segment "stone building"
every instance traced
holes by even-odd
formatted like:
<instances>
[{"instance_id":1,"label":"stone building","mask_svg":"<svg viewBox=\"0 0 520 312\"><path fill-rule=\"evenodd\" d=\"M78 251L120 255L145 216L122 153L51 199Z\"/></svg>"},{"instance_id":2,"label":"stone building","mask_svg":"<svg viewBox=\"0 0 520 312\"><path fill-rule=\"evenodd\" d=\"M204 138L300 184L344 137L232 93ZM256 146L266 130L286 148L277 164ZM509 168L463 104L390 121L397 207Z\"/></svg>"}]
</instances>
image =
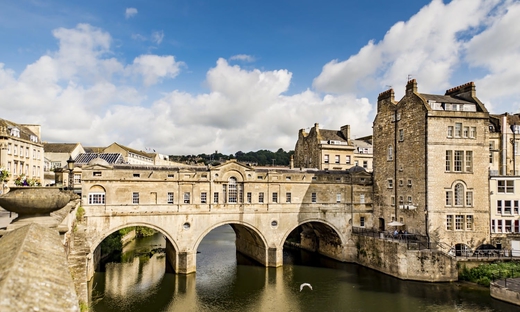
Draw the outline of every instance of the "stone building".
<instances>
[{"instance_id":1,"label":"stone building","mask_svg":"<svg viewBox=\"0 0 520 312\"><path fill-rule=\"evenodd\" d=\"M385 229L390 221L399 221L410 233L419 233L427 236L430 242L438 242L454 246L457 251L477 247L489 241L489 195L488 174L489 162L488 127L489 115L485 107L476 96L475 86L472 82L447 90L444 95L437 95L418 93L416 79L407 82L405 95L397 103L394 99L394 92L391 88L378 96L377 113L373 125L374 157L374 190L376 194L374 218L378 218L377 224L380 229Z\"/></svg>"},{"instance_id":2,"label":"stone building","mask_svg":"<svg viewBox=\"0 0 520 312\"><path fill-rule=\"evenodd\" d=\"M0 119L0 166L5 168L12 174L7 184L11 186L15 185L14 180L20 176L24 175L29 179L34 180L43 181L44 159L43 145L41 141L41 129L40 125L18 124L4 119Z\"/></svg>"},{"instance_id":3,"label":"stone building","mask_svg":"<svg viewBox=\"0 0 520 312\"><path fill-rule=\"evenodd\" d=\"M85 151L81 143L50 143L44 142L44 152L46 165L44 167L44 185L56 184L56 175L54 171L57 169L62 169L66 168L69 158L76 159L76 157ZM74 173L74 183L78 186L81 182L81 177L80 173ZM62 181L68 181L68 176L67 175Z\"/></svg>"},{"instance_id":4,"label":"stone building","mask_svg":"<svg viewBox=\"0 0 520 312\"><path fill-rule=\"evenodd\" d=\"M356 140L350 139L350 125L342 126L340 130L334 130L320 129L319 124L315 123L308 133L303 129L299 130L298 139L295 147L294 160L294 166L302 168L315 168L321 170L344 170L358 165L364 168L368 171L372 171L372 147L371 136L366 137Z\"/></svg>"},{"instance_id":5,"label":"stone building","mask_svg":"<svg viewBox=\"0 0 520 312\"><path fill-rule=\"evenodd\" d=\"M504 248L513 249L516 256L520 256L520 217L519 213L520 191L520 178L519 174L520 162L520 152L519 148L520 136L520 114L505 114L499 115L490 115L489 124L489 168L489 179L491 226L491 233L492 243Z\"/></svg>"}]
</instances>

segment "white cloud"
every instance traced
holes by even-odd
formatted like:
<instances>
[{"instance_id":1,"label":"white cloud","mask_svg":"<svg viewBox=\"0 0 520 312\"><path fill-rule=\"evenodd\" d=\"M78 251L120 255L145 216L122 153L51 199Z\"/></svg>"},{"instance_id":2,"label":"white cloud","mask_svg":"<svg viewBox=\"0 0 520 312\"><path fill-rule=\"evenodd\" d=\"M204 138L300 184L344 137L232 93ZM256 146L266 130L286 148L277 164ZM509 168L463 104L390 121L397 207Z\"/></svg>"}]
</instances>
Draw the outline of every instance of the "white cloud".
<instances>
[{"instance_id":1,"label":"white cloud","mask_svg":"<svg viewBox=\"0 0 520 312\"><path fill-rule=\"evenodd\" d=\"M250 55L243 54L239 54L230 57L229 60L236 60L246 62L254 62L256 58Z\"/></svg>"},{"instance_id":2,"label":"white cloud","mask_svg":"<svg viewBox=\"0 0 520 312\"><path fill-rule=\"evenodd\" d=\"M125 17L126 19L130 18L134 16L138 13L138 10L135 8L126 8L125 13Z\"/></svg>"},{"instance_id":3,"label":"white cloud","mask_svg":"<svg viewBox=\"0 0 520 312\"><path fill-rule=\"evenodd\" d=\"M399 86L403 87L409 74L419 81L422 92L445 89L451 86L449 80L453 71L458 67L466 36L471 36L478 28L483 26L490 13L500 1L496 0L454 0L447 4L440 0L433 0L430 4L424 7L407 21L395 23L380 42L370 42L356 54L343 61L334 60L325 65L321 73L313 82L314 87L321 91L339 93L357 93L364 91L377 89L382 90L386 85ZM399 95L404 87L396 89Z\"/></svg>"},{"instance_id":4,"label":"white cloud","mask_svg":"<svg viewBox=\"0 0 520 312\"><path fill-rule=\"evenodd\" d=\"M162 31L153 31L151 37L151 41L157 44L161 44L162 41L164 37L164 32Z\"/></svg>"},{"instance_id":5,"label":"white cloud","mask_svg":"<svg viewBox=\"0 0 520 312\"><path fill-rule=\"evenodd\" d=\"M178 75L182 62L176 62L173 56L142 55L134 59L133 64L130 71L142 75L145 86L149 86L155 84L163 78L173 78Z\"/></svg>"}]
</instances>

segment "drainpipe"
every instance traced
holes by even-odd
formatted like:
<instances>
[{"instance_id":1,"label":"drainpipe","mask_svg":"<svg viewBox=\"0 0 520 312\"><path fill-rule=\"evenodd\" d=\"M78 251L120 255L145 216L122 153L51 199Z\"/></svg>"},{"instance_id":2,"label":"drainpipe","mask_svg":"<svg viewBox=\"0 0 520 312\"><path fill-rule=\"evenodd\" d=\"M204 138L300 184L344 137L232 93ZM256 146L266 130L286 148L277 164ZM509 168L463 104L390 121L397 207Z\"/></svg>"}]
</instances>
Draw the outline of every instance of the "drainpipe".
<instances>
[{"instance_id":1,"label":"drainpipe","mask_svg":"<svg viewBox=\"0 0 520 312\"><path fill-rule=\"evenodd\" d=\"M507 131L506 133L507 126L506 128L507 122L507 113L502 116L502 132L502 170L501 174L504 176L507 175L507 167L506 169L507 163Z\"/></svg>"},{"instance_id":2,"label":"drainpipe","mask_svg":"<svg viewBox=\"0 0 520 312\"><path fill-rule=\"evenodd\" d=\"M425 213L425 232L427 239L428 248L430 248L430 239L428 222L429 222L428 199L428 175L429 177L428 170L428 111L426 111L425 116L425 142L424 146L425 150L424 149L425 161L425 180L424 201L425 205L424 209Z\"/></svg>"},{"instance_id":3,"label":"drainpipe","mask_svg":"<svg viewBox=\"0 0 520 312\"><path fill-rule=\"evenodd\" d=\"M396 109L395 108L394 115L395 122L394 127L394 177L394 181L393 185L394 189L395 205L395 213L394 211L395 216L395 220L397 223L398 219L398 208L399 202L397 186L397 147L398 125L398 110Z\"/></svg>"}]
</instances>

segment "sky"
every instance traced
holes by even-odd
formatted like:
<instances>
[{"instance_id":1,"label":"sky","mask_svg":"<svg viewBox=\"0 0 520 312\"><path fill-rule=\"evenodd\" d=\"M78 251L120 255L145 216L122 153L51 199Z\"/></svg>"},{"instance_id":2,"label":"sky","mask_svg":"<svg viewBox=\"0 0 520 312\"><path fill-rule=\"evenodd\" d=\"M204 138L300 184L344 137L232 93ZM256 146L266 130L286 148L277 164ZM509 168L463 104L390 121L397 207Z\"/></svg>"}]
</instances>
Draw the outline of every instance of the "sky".
<instances>
[{"instance_id":1,"label":"sky","mask_svg":"<svg viewBox=\"0 0 520 312\"><path fill-rule=\"evenodd\" d=\"M351 1L339 0L267 0L261 1L239 0L92 0L86 1L0 0L0 117L21 124L38 124L42 126L42 140L49 142L80 142L85 146L106 146L115 142L140 150L151 150L170 155L213 153L233 154L239 151L294 149L300 129L308 129L318 122L323 129L337 129L346 124L351 125L352 138L371 135L378 94L390 88L395 89L396 99L402 97L408 78L416 79L420 93L444 94L445 90L471 81L475 82L478 96L491 114L518 113L520 104L520 0L402 0L398 1L378 0Z\"/></svg>"}]
</instances>

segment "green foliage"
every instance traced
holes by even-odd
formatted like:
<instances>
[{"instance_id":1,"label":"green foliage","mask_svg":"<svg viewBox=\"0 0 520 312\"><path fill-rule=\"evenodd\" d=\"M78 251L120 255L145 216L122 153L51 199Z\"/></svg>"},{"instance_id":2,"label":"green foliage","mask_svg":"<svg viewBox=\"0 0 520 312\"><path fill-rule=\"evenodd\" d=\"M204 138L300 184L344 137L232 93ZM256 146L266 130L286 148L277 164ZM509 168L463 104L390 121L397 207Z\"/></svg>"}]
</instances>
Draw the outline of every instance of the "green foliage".
<instances>
[{"instance_id":1,"label":"green foliage","mask_svg":"<svg viewBox=\"0 0 520 312\"><path fill-rule=\"evenodd\" d=\"M79 301L79 304L80 312L87 312L89 309L89 307L87 303L83 301Z\"/></svg>"},{"instance_id":2,"label":"green foliage","mask_svg":"<svg viewBox=\"0 0 520 312\"><path fill-rule=\"evenodd\" d=\"M489 286L491 281L494 279L508 278L515 277L520 277L520 262L516 261L509 262L497 262L486 264L482 264L477 267L471 269L467 269L465 265L462 270L459 274L459 279L468 281L476 283L485 286Z\"/></svg>"},{"instance_id":3,"label":"green foliage","mask_svg":"<svg viewBox=\"0 0 520 312\"><path fill-rule=\"evenodd\" d=\"M285 152L281 147L275 152L264 150L259 150L255 152L251 151L246 153L239 151L234 154L226 155L216 152L212 154L186 155L170 155L169 160L185 163L190 163L219 164L231 159L237 159L237 161L259 166L275 165L278 166L289 166L291 155L293 155L294 151Z\"/></svg>"},{"instance_id":4,"label":"green foliage","mask_svg":"<svg viewBox=\"0 0 520 312\"><path fill-rule=\"evenodd\" d=\"M85 211L83 207L81 206L79 206L76 212L76 220L77 222L81 222L83 217L85 213Z\"/></svg>"},{"instance_id":5,"label":"green foliage","mask_svg":"<svg viewBox=\"0 0 520 312\"><path fill-rule=\"evenodd\" d=\"M126 228L120 229L119 232L121 235L122 236L126 235L127 234L135 229L135 227L128 227Z\"/></svg>"},{"instance_id":6,"label":"green foliage","mask_svg":"<svg viewBox=\"0 0 520 312\"><path fill-rule=\"evenodd\" d=\"M146 237L154 235L156 232L155 230L147 227L142 227L138 226L137 228L136 226L136 237Z\"/></svg>"},{"instance_id":7,"label":"green foliage","mask_svg":"<svg viewBox=\"0 0 520 312\"><path fill-rule=\"evenodd\" d=\"M120 232L121 231L117 231L111 234L101 242L101 254L102 256L111 254L115 251L121 251L123 246L122 245L121 239L122 235Z\"/></svg>"}]
</instances>

